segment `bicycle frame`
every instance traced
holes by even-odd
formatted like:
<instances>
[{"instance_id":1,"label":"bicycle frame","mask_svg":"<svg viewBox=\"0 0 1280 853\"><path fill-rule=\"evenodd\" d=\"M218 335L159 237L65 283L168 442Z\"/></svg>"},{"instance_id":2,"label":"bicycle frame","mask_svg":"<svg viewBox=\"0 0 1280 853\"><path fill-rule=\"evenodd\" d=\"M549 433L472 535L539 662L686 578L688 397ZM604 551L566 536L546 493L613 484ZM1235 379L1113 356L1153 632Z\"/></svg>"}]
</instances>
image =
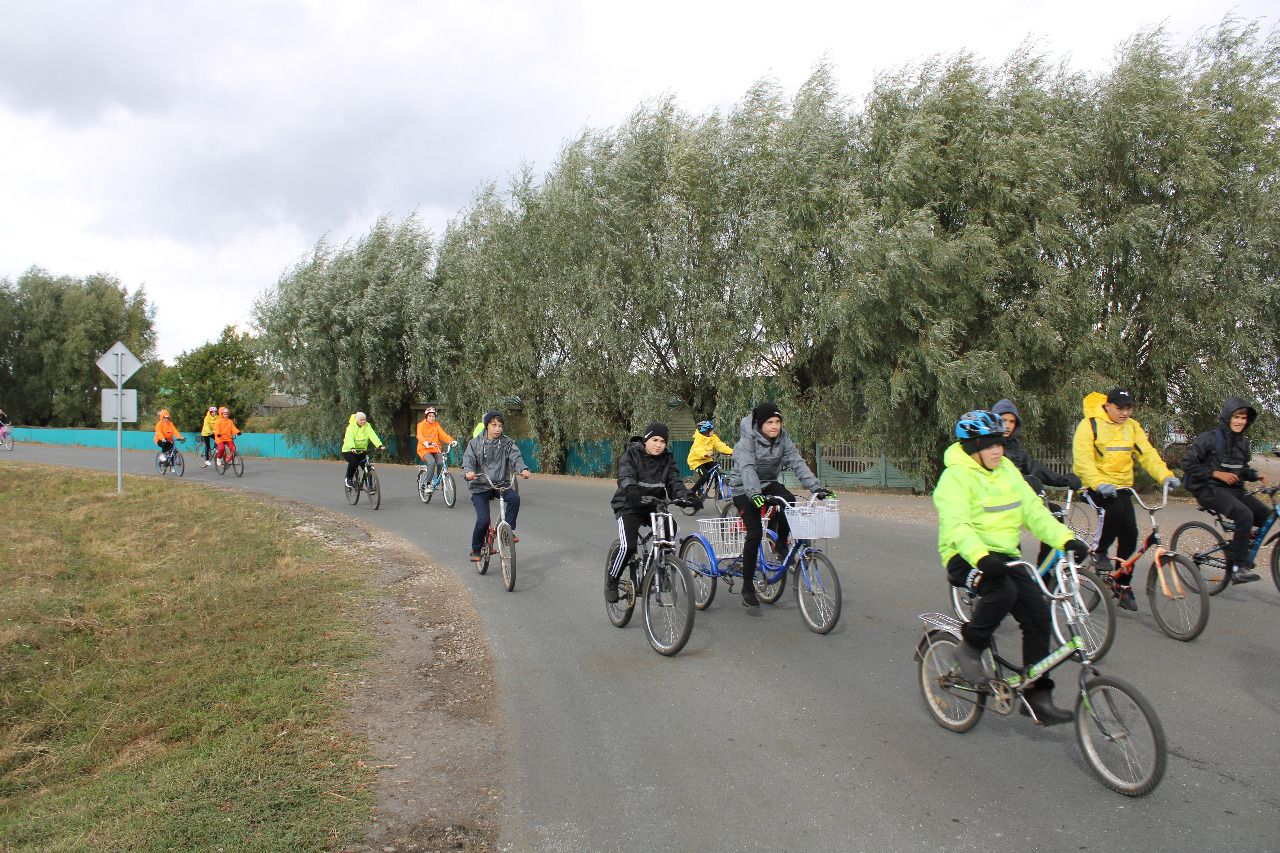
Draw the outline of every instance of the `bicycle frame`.
<instances>
[{"instance_id":1,"label":"bicycle frame","mask_svg":"<svg viewBox=\"0 0 1280 853\"><path fill-rule=\"evenodd\" d=\"M1167 506L1169 488L1165 485L1162 495L1162 503L1158 506L1153 507L1146 504L1136 490L1130 488L1123 490L1129 492L1142 508L1148 511L1151 529L1136 552L1127 559L1110 558L1117 567L1110 574L1111 580L1121 574L1132 575L1139 559L1149 550L1154 548L1153 561L1162 592L1166 596L1172 598L1181 598L1187 596L1187 590L1183 585L1178 572L1166 572L1164 557L1169 553L1163 546L1155 513ZM1101 521L1103 514L1100 509L1099 514L1098 537L1100 538L1102 528Z\"/></svg>"},{"instance_id":2,"label":"bicycle frame","mask_svg":"<svg viewBox=\"0 0 1280 853\"><path fill-rule=\"evenodd\" d=\"M1254 563L1259 552L1264 546L1273 544L1280 539L1280 529L1268 540L1267 535L1275 525L1277 518L1280 518L1280 505L1276 501L1276 493L1268 489L1259 489L1246 494L1253 495L1260 493L1267 494L1272 503L1272 511L1256 533L1251 537L1249 557L1249 563ZM1215 520L1224 533L1234 533L1234 524L1218 513L1213 513Z\"/></svg>"}]
</instances>

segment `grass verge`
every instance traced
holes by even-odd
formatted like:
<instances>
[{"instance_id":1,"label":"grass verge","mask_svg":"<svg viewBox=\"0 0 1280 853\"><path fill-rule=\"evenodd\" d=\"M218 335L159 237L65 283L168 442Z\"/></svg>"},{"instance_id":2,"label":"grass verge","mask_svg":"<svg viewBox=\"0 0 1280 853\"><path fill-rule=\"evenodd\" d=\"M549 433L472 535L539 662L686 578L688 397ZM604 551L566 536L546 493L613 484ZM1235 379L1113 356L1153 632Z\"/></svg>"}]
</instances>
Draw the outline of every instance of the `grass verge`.
<instances>
[{"instance_id":1,"label":"grass verge","mask_svg":"<svg viewBox=\"0 0 1280 853\"><path fill-rule=\"evenodd\" d=\"M5 522L0 568L0 838L6 849L292 850L336 848L359 838L371 811L373 773L362 764L367 744L349 730L341 692L371 648L357 612L368 587L353 561L302 534L285 511L254 499L152 479L130 479L124 497L116 497L114 475L8 463L0 468L0 510Z\"/></svg>"}]
</instances>

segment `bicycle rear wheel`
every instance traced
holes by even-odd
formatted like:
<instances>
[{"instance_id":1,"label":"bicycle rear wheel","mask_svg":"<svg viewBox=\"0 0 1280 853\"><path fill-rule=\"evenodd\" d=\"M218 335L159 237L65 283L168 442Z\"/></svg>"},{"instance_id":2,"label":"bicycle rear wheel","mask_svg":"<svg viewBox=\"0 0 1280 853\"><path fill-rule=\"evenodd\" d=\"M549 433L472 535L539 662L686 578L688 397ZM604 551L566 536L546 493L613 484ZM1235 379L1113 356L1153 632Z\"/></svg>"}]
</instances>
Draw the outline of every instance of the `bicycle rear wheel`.
<instances>
[{"instance_id":1,"label":"bicycle rear wheel","mask_svg":"<svg viewBox=\"0 0 1280 853\"><path fill-rule=\"evenodd\" d=\"M947 680L960 670L955 655L959 641L951 635L940 631L931 631L922 638L916 654L918 662L918 679L924 704L931 717L941 726L953 732L962 733L969 731L979 722L985 708L986 694L955 688Z\"/></svg>"},{"instance_id":2,"label":"bicycle rear wheel","mask_svg":"<svg viewBox=\"0 0 1280 853\"><path fill-rule=\"evenodd\" d=\"M698 510L694 507L690 506L681 506L680 509L685 516L692 516L696 514ZM683 478L684 486L691 491L694 483L696 480L696 475Z\"/></svg>"},{"instance_id":3,"label":"bicycle rear wheel","mask_svg":"<svg viewBox=\"0 0 1280 853\"><path fill-rule=\"evenodd\" d=\"M1087 681L1083 692L1077 698L1075 708L1075 734L1083 755L1093 773L1108 787L1127 796L1142 796L1151 792L1161 781L1167 762L1167 746L1162 726L1149 702L1134 688L1122 680L1106 676L1095 676Z\"/></svg>"},{"instance_id":4,"label":"bicycle rear wheel","mask_svg":"<svg viewBox=\"0 0 1280 853\"><path fill-rule=\"evenodd\" d=\"M1272 546L1271 561L1271 572L1274 584L1279 591L1280 589L1280 542L1273 542Z\"/></svg>"},{"instance_id":5,"label":"bicycle rear wheel","mask_svg":"<svg viewBox=\"0 0 1280 853\"><path fill-rule=\"evenodd\" d=\"M644 603L643 620L647 636L652 647L661 655L670 656L677 654L686 644L692 631L695 611L691 580L685 567L670 557L663 557L644 578L640 596Z\"/></svg>"},{"instance_id":6,"label":"bicycle rear wheel","mask_svg":"<svg viewBox=\"0 0 1280 853\"><path fill-rule=\"evenodd\" d=\"M13 451L15 444L12 434L6 431L3 437L2 442L3 449L6 451Z\"/></svg>"},{"instance_id":7,"label":"bicycle rear wheel","mask_svg":"<svg viewBox=\"0 0 1280 853\"><path fill-rule=\"evenodd\" d=\"M491 525L487 531L480 553L480 559L476 566L478 573L482 575L487 573L492 555L495 530Z\"/></svg>"},{"instance_id":8,"label":"bicycle rear wheel","mask_svg":"<svg viewBox=\"0 0 1280 853\"><path fill-rule=\"evenodd\" d=\"M445 473L442 479L442 486L445 503L448 508L454 507L456 503L456 488L454 478L451 473Z\"/></svg>"},{"instance_id":9,"label":"bicycle rear wheel","mask_svg":"<svg viewBox=\"0 0 1280 853\"><path fill-rule=\"evenodd\" d=\"M429 504L433 494L429 491L430 481L427 477L425 470L419 468L416 481L416 488L419 496L422 503Z\"/></svg>"},{"instance_id":10,"label":"bicycle rear wheel","mask_svg":"<svg viewBox=\"0 0 1280 853\"><path fill-rule=\"evenodd\" d=\"M232 457L231 464L232 469L237 477L242 477L244 470L244 465L242 457L237 453Z\"/></svg>"},{"instance_id":11,"label":"bicycle rear wheel","mask_svg":"<svg viewBox=\"0 0 1280 853\"><path fill-rule=\"evenodd\" d=\"M787 572L785 567L779 566L775 569L768 569L769 564L766 560L765 549L766 545L772 550L776 540L776 534L771 530L766 529L757 558L757 569L753 577L753 584L759 600L766 604L775 604L781 597L785 589L787 578ZM770 581L770 572L774 572Z\"/></svg>"},{"instance_id":12,"label":"bicycle rear wheel","mask_svg":"<svg viewBox=\"0 0 1280 853\"><path fill-rule=\"evenodd\" d=\"M811 550L800 555L794 581L796 601L805 624L815 633L826 634L837 624L842 608L842 598L839 578L830 560L821 551Z\"/></svg>"},{"instance_id":13,"label":"bicycle rear wheel","mask_svg":"<svg viewBox=\"0 0 1280 853\"><path fill-rule=\"evenodd\" d=\"M1062 522L1069 528L1082 540L1087 541L1091 538L1096 524L1096 514L1082 501L1072 503L1070 511Z\"/></svg>"},{"instance_id":14,"label":"bicycle rear wheel","mask_svg":"<svg viewBox=\"0 0 1280 853\"><path fill-rule=\"evenodd\" d=\"M376 511L380 506L381 495L378 478L375 471L369 471L365 479L365 490L369 496L369 500L373 503L373 507Z\"/></svg>"},{"instance_id":15,"label":"bicycle rear wheel","mask_svg":"<svg viewBox=\"0 0 1280 853\"><path fill-rule=\"evenodd\" d=\"M1095 662L1102 659L1109 650L1114 640L1117 616L1115 597L1106 593L1098 577L1088 570L1077 569L1079 584L1078 594L1073 604L1076 611L1080 635L1090 659ZM1066 644L1073 633L1062 602L1054 601L1051 608L1051 618L1054 634L1060 644Z\"/></svg>"},{"instance_id":16,"label":"bicycle rear wheel","mask_svg":"<svg viewBox=\"0 0 1280 853\"><path fill-rule=\"evenodd\" d=\"M512 591L515 585L517 565L515 544L513 540L513 533L511 527L504 521L498 525L496 538L498 542L501 571L504 586L507 591Z\"/></svg>"},{"instance_id":17,"label":"bicycle rear wheel","mask_svg":"<svg viewBox=\"0 0 1280 853\"><path fill-rule=\"evenodd\" d=\"M622 628L628 624L633 614L635 601L634 592L634 577L625 576L620 580L619 589L619 600L612 603L605 601L606 610L609 620L615 627ZM617 557L620 545L616 542L609 552L606 563L606 573L609 571Z\"/></svg>"},{"instance_id":18,"label":"bicycle rear wheel","mask_svg":"<svg viewBox=\"0 0 1280 853\"><path fill-rule=\"evenodd\" d=\"M689 536L681 545L679 556L689 570L695 609L704 610L713 602L717 589L717 562L714 555L703 541L695 536Z\"/></svg>"},{"instance_id":19,"label":"bicycle rear wheel","mask_svg":"<svg viewBox=\"0 0 1280 853\"><path fill-rule=\"evenodd\" d=\"M1149 568L1146 589L1148 600L1154 620L1163 632L1171 638L1185 642L1191 641L1200 635L1207 624L1210 600L1201 574L1190 560L1180 554L1166 554L1161 568L1153 561Z\"/></svg>"},{"instance_id":20,"label":"bicycle rear wheel","mask_svg":"<svg viewBox=\"0 0 1280 853\"><path fill-rule=\"evenodd\" d=\"M1230 583L1229 562L1226 544L1220 533L1208 524L1194 521L1182 524L1175 531L1170 541L1169 549L1186 557L1196 566L1205 582L1204 586L1210 595L1217 595Z\"/></svg>"}]
</instances>

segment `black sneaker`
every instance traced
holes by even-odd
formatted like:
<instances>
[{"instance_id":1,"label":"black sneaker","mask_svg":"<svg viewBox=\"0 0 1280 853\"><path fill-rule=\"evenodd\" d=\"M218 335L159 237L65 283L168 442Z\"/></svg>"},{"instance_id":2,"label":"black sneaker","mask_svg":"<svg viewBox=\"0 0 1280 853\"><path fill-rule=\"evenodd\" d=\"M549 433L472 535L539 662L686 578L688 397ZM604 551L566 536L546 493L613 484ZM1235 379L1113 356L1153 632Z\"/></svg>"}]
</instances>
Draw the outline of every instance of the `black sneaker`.
<instances>
[{"instance_id":1,"label":"black sneaker","mask_svg":"<svg viewBox=\"0 0 1280 853\"><path fill-rule=\"evenodd\" d=\"M611 577L606 580L605 592L604 595L606 602L611 604L619 601L619 581Z\"/></svg>"},{"instance_id":2,"label":"black sneaker","mask_svg":"<svg viewBox=\"0 0 1280 853\"><path fill-rule=\"evenodd\" d=\"M759 603L753 584L746 584L742 591L742 602L744 606L754 608L759 607Z\"/></svg>"},{"instance_id":3,"label":"black sneaker","mask_svg":"<svg viewBox=\"0 0 1280 853\"><path fill-rule=\"evenodd\" d=\"M1134 612L1138 610L1135 597L1131 587L1127 585L1123 585L1118 588L1116 593L1118 604L1121 608Z\"/></svg>"},{"instance_id":4,"label":"black sneaker","mask_svg":"<svg viewBox=\"0 0 1280 853\"><path fill-rule=\"evenodd\" d=\"M1230 576L1231 582L1235 584L1242 584L1260 580L1260 576L1256 572L1252 571L1252 567L1248 566L1242 566L1238 567L1233 567Z\"/></svg>"},{"instance_id":5,"label":"black sneaker","mask_svg":"<svg viewBox=\"0 0 1280 853\"><path fill-rule=\"evenodd\" d=\"M1042 689L1036 689L1025 694L1026 704L1030 706L1039 722L1045 726L1049 726L1073 722L1074 716L1072 712L1060 708L1053 704L1051 691ZM1021 715L1031 716L1025 704L1019 708Z\"/></svg>"}]
</instances>

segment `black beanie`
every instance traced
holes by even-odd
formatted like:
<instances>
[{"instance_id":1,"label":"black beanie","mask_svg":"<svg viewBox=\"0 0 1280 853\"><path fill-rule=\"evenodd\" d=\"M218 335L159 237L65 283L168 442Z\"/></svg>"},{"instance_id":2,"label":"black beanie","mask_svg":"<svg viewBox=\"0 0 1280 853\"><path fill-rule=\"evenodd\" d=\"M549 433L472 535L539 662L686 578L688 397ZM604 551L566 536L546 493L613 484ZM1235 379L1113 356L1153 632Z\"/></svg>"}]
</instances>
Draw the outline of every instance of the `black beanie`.
<instances>
[{"instance_id":1,"label":"black beanie","mask_svg":"<svg viewBox=\"0 0 1280 853\"><path fill-rule=\"evenodd\" d=\"M968 454L974 453L991 446L998 445L1004 445L1007 441L1002 433L992 433L994 434L975 436L960 440L960 443L963 451Z\"/></svg>"},{"instance_id":2,"label":"black beanie","mask_svg":"<svg viewBox=\"0 0 1280 853\"><path fill-rule=\"evenodd\" d=\"M655 436L660 437L665 441L669 441L669 431L666 424L659 422L651 422L645 429L642 438L645 441Z\"/></svg>"},{"instance_id":3,"label":"black beanie","mask_svg":"<svg viewBox=\"0 0 1280 853\"><path fill-rule=\"evenodd\" d=\"M501 412L496 410L492 410L485 413L482 419L483 425L487 428L490 421L496 418L497 419L505 424L503 416Z\"/></svg>"},{"instance_id":4,"label":"black beanie","mask_svg":"<svg viewBox=\"0 0 1280 853\"><path fill-rule=\"evenodd\" d=\"M781 419L782 413L776 404L772 402L765 402L756 406L752 411L752 427L758 430L761 425L766 421L775 416Z\"/></svg>"}]
</instances>

